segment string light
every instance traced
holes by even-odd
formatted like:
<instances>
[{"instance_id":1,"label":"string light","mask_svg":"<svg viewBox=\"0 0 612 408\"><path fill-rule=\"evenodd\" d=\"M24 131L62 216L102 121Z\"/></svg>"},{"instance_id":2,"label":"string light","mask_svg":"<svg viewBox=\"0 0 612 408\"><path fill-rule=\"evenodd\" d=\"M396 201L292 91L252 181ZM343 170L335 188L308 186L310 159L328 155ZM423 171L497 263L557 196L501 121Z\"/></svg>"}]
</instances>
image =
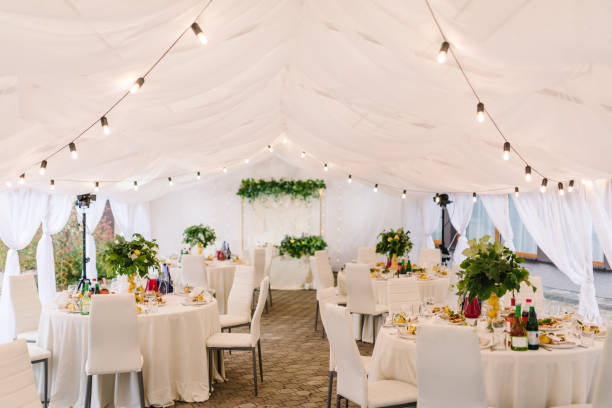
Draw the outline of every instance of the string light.
<instances>
[{"instance_id":1,"label":"string light","mask_svg":"<svg viewBox=\"0 0 612 408\"><path fill-rule=\"evenodd\" d=\"M55 182L52 178L50 181L50 190L55 190Z\"/></svg>"},{"instance_id":2,"label":"string light","mask_svg":"<svg viewBox=\"0 0 612 408\"><path fill-rule=\"evenodd\" d=\"M223 167L222 171L224 172L222 173L227 173L228 171L227 167Z\"/></svg>"},{"instance_id":3,"label":"string light","mask_svg":"<svg viewBox=\"0 0 612 408\"><path fill-rule=\"evenodd\" d=\"M570 180L568 186L568 192L571 193L573 192L574 188L574 180Z\"/></svg>"},{"instance_id":4,"label":"string light","mask_svg":"<svg viewBox=\"0 0 612 408\"><path fill-rule=\"evenodd\" d=\"M378 184L375 184L374 187L373 191L376 192L378 192Z\"/></svg>"},{"instance_id":5,"label":"string light","mask_svg":"<svg viewBox=\"0 0 612 408\"><path fill-rule=\"evenodd\" d=\"M24 185L25 183L25 173L22 173L19 177L19 183L20 185Z\"/></svg>"},{"instance_id":6,"label":"string light","mask_svg":"<svg viewBox=\"0 0 612 408\"><path fill-rule=\"evenodd\" d=\"M328 171L328 167L327 163L324 163L324 171L327 172Z\"/></svg>"},{"instance_id":7,"label":"string light","mask_svg":"<svg viewBox=\"0 0 612 408\"><path fill-rule=\"evenodd\" d=\"M449 43L446 41L444 41L441 46L437 59L437 61L441 64L445 62L447 58L447 54L449 49Z\"/></svg>"},{"instance_id":8,"label":"string light","mask_svg":"<svg viewBox=\"0 0 612 408\"><path fill-rule=\"evenodd\" d=\"M168 177L168 183L170 187L172 187L174 183L173 182L171 177Z\"/></svg>"},{"instance_id":9,"label":"string light","mask_svg":"<svg viewBox=\"0 0 612 408\"><path fill-rule=\"evenodd\" d=\"M530 182L532 178L531 169L531 168L528 164L525 168L525 180L528 182Z\"/></svg>"},{"instance_id":10,"label":"string light","mask_svg":"<svg viewBox=\"0 0 612 408\"><path fill-rule=\"evenodd\" d=\"M12 183L10 181L6 181L5 183L6 187L10 188L12 187Z\"/></svg>"},{"instance_id":11,"label":"string light","mask_svg":"<svg viewBox=\"0 0 612 408\"><path fill-rule=\"evenodd\" d=\"M302 159L305 158L306 154L305 150L304 152L303 150L300 155L300 156Z\"/></svg>"},{"instance_id":12,"label":"string light","mask_svg":"<svg viewBox=\"0 0 612 408\"><path fill-rule=\"evenodd\" d=\"M99 183L97 180L94 184L94 192L98 192L99 190Z\"/></svg>"},{"instance_id":13,"label":"string light","mask_svg":"<svg viewBox=\"0 0 612 408\"><path fill-rule=\"evenodd\" d=\"M203 45L206 45L208 41L206 36L205 35L197 22L194 22L191 26L191 28L194 33Z\"/></svg>"},{"instance_id":14,"label":"string light","mask_svg":"<svg viewBox=\"0 0 612 408\"><path fill-rule=\"evenodd\" d=\"M353 175L349 174L347 179L347 183L351 184L352 182L352 176Z\"/></svg>"},{"instance_id":15,"label":"string light","mask_svg":"<svg viewBox=\"0 0 612 408\"><path fill-rule=\"evenodd\" d=\"M403 191L401 198L404 199L406 199L406 192L408 191L404 190Z\"/></svg>"},{"instance_id":16,"label":"string light","mask_svg":"<svg viewBox=\"0 0 612 408\"><path fill-rule=\"evenodd\" d=\"M143 86L144 82L145 81L143 77L139 77L134 83L130 89L130 93L135 93Z\"/></svg>"},{"instance_id":17,"label":"string light","mask_svg":"<svg viewBox=\"0 0 612 408\"><path fill-rule=\"evenodd\" d=\"M45 174L47 165L47 161L45 160L44 159L41 163L39 171L40 175L44 175Z\"/></svg>"},{"instance_id":18,"label":"string light","mask_svg":"<svg viewBox=\"0 0 612 408\"><path fill-rule=\"evenodd\" d=\"M545 193L547 188L548 180L547 178L543 178L541 185L540 190L542 193Z\"/></svg>"},{"instance_id":19,"label":"string light","mask_svg":"<svg viewBox=\"0 0 612 408\"><path fill-rule=\"evenodd\" d=\"M196 179L199 180L201 179L201 175L200 171L197 171L196 175Z\"/></svg>"},{"instance_id":20,"label":"string light","mask_svg":"<svg viewBox=\"0 0 612 408\"><path fill-rule=\"evenodd\" d=\"M76 149L76 146L74 142L70 142L72 143L69 143L69 148L72 159L77 159L78 157L78 153Z\"/></svg>"},{"instance_id":21,"label":"string light","mask_svg":"<svg viewBox=\"0 0 612 408\"><path fill-rule=\"evenodd\" d=\"M477 119L480 123L484 122L485 116L484 109L484 105L482 102L478 102L477 107Z\"/></svg>"},{"instance_id":22,"label":"string light","mask_svg":"<svg viewBox=\"0 0 612 408\"><path fill-rule=\"evenodd\" d=\"M514 191L516 199L517 198L519 197L519 187L515 187Z\"/></svg>"},{"instance_id":23,"label":"string light","mask_svg":"<svg viewBox=\"0 0 612 408\"><path fill-rule=\"evenodd\" d=\"M134 181L133 184L134 191L138 191L138 182L136 181Z\"/></svg>"},{"instance_id":24,"label":"string light","mask_svg":"<svg viewBox=\"0 0 612 408\"><path fill-rule=\"evenodd\" d=\"M282 142L283 144L287 144L288 143L288 139L287 137L283 137Z\"/></svg>"},{"instance_id":25,"label":"string light","mask_svg":"<svg viewBox=\"0 0 612 408\"><path fill-rule=\"evenodd\" d=\"M110 134L110 130L107 118L104 115L100 120L103 131L105 135L109 135Z\"/></svg>"},{"instance_id":26,"label":"string light","mask_svg":"<svg viewBox=\"0 0 612 408\"><path fill-rule=\"evenodd\" d=\"M473 199L474 204L477 200L477 196L476 192L473 192L472 199L473 197Z\"/></svg>"},{"instance_id":27,"label":"string light","mask_svg":"<svg viewBox=\"0 0 612 408\"><path fill-rule=\"evenodd\" d=\"M508 159L509 161L510 153L510 143L506 141L503 146L503 159L507 161Z\"/></svg>"},{"instance_id":28,"label":"string light","mask_svg":"<svg viewBox=\"0 0 612 408\"><path fill-rule=\"evenodd\" d=\"M245 160L244 158L244 163L247 164L249 163L249 159L247 157Z\"/></svg>"},{"instance_id":29,"label":"string light","mask_svg":"<svg viewBox=\"0 0 612 408\"><path fill-rule=\"evenodd\" d=\"M272 145L268 145L267 148L270 153L274 152L273 151L273 149Z\"/></svg>"},{"instance_id":30,"label":"string light","mask_svg":"<svg viewBox=\"0 0 612 408\"><path fill-rule=\"evenodd\" d=\"M562 182L560 182L558 183L559 195L562 196L564 195L564 187Z\"/></svg>"},{"instance_id":31,"label":"string light","mask_svg":"<svg viewBox=\"0 0 612 408\"><path fill-rule=\"evenodd\" d=\"M435 203L439 203L440 201L440 197L438 193L437 192L434 198Z\"/></svg>"}]
</instances>

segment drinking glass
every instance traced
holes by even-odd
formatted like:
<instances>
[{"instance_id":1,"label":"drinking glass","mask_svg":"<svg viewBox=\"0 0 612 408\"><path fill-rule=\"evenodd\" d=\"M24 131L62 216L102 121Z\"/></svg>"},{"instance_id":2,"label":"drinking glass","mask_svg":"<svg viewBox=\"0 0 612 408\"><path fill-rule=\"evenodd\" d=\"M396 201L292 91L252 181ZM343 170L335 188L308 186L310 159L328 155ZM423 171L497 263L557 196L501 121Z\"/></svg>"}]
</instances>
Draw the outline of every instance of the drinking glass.
<instances>
[{"instance_id":1,"label":"drinking glass","mask_svg":"<svg viewBox=\"0 0 612 408\"><path fill-rule=\"evenodd\" d=\"M588 328L581 333L582 339L582 345L586 347L592 347L594 343L594 331L589 328Z\"/></svg>"},{"instance_id":2,"label":"drinking glass","mask_svg":"<svg viewBox=\"0 0 612 408\"><path fill-rule=\"evenodd\" d=\"M491 324L493 331L493 350L505 350L506 346L505 337L505 331L506 321L503 317L498 317L493 320Z\"/></svg>"}]
</instances>

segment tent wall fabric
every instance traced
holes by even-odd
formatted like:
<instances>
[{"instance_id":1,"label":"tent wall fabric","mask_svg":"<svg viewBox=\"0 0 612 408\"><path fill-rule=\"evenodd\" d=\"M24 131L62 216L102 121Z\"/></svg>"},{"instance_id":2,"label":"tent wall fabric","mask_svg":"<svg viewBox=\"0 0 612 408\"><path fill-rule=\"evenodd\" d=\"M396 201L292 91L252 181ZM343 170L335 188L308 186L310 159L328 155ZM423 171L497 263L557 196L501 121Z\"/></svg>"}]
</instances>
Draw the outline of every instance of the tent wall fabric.
<instances>
[{"instance_id":1,"label":"tent wall fabric","mask_svg":"<svg viewBox=\"0 0 612 408\"><path fill-rule=\"evenodd\" d=\"M459 234L452 261L453 265L459 265L465 258L463 252L468 246L468 241L466 235L466 230L472 215L472 212L474 203L472 195L468 194L452 194L450 197L451 203L447 205L447 208L450 220L453 226Z\"/></svg>"},{"instance_id":2,"label":"tent wall fabric","mask_svg":"<svg viewBox=\"0 0 612 408\"><path fill-rule=\"evenodd\" d=\"M515 247L513 242L514 236L510 220L510 217L508 201L508 195L502 194L504 195L484 195L480 196L482 203L486 210L486 211L496 228L500 233L503 239L503 245L514 251Z\"/></svg>"},{"instance_id":3,"label":"tent wall fabric","mask_svg":"<svg viewBox=\"0 0 612 408\"><path fill-rule=\"evenodd\" d=\"M593 227L605 255L607 259L612 260L612 180L598 180L594 182L587 182L584 186L586 197L593 220Z\"/></svg>"},{"instance_id":4,"label":"tent wall fabric","mask_svg":"<svg viewBox=\"0 0 612 408\"><path fill-rule=\"evenodd\" d=\"M111 199L110 202L112 212L120 234L127 240L131 240L134 233L139 233L146 239L151 239L151 231L150 206L149 202L139 203L122 202Z\"/></svg>"}]
</instances>

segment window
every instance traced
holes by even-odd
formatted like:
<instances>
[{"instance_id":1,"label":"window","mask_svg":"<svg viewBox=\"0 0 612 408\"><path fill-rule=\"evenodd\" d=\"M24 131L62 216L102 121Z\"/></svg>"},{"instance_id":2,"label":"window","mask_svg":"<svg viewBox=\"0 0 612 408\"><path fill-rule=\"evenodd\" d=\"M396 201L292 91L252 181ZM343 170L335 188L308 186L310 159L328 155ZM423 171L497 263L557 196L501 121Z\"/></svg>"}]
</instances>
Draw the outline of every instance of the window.
<instances>
[{"instance_id":1,"label":"window","mask_svg":"<svg viewBox=\"0 0 612 408\"><path fill-rule=\"evenodd\" d=\"M521 220L519 215L513 203L512 197L508 199L509 205L510 220L514 236L514 242L516 250L522 256L526 256L534 259L537 255L537 246L535 242L528 232Z\"/></svg>"},{"instance_id":2,"label":"window","mask_svg":"<svg viewBox=\"0 0 612 408\"><path fill-rule=\"evenodd\" d=\"M473 207L472 215L466 231L467 239L469 240L474 238L478 239L486 235L490 237L493 242L495 239L495 228L480 198L479 197Z\"/></svg>"}]
</instances>

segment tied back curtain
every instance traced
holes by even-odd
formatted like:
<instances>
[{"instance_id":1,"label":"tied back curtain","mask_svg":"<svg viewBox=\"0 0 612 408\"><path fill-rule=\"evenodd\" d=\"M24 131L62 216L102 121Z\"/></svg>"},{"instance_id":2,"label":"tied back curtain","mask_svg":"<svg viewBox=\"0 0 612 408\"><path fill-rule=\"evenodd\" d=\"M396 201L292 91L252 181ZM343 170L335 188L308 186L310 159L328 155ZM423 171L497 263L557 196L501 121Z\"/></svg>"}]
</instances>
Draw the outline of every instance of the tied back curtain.
<instances>
[{"instance_id":1,"label":"tied back curtain","mask_svg":"<svg viewBox=\"0 0 612 408\"><path fill-rule=\"evenodd\" d=\"M447 205L447 209L451 223L456 230L460 235L457 241L453 257L453 264L460 264L465 258L462 252L468 247L468 241L466 235L466 230L471 218L474 202L471 194L452 194L450 199L453 202Z\"/></svg>"},{"instance_id":2,"label":"tied back curtain","mask_svg":"<svg viewBox=\"0 0 612 408\"><path fill-rule=\"evenodd\" d=\"M612 260L612 180L608 179L585 183L584 188L591 213L593 221L593 227L605 255L608 260Z\"/></svg>"},{"instance_id":3,"label":"tied back curtain","mask_svg":"<svg viewBox=\"0 0 612 408\"><path fill-rule=\"evenodd\" d=\"M425 196L421 202L422 226L423 226L422 233L423 235L422 248L436 248L432 236L435 231L440 221L441 213L441 208L434 201L433 196Z\"/></svg>"},{"instance_id":4,"label":"tied back curtain","mask_svg":"<svg viewBox=\"0 0 612 408\"><path fill-rule=\"evenodd\" d=\"M514 235L510 221L510 217L508 199L508 195L504 194L502 195L481 195L480 198L486 211L496 228L500 233L503 239L503 245L513 251L516 249L513 241Z\"/></svg>"},{"instance_id":5,"label":"tied back curtain","mask_svg":"<svg viewBox=\"0 0 612 408\"><path fill-rule=\"evenodd\" d=\"M82 214L86 212L86 250L89 261L86 268L86 277L89 279L97 278L96 255L96 247L95 240L92 234L101 219L105 209L107 198L99 196L97 196L97 200L91 202L89 208L85 209L77 207L77 214L80 222L82 219Z\"/></svg>"},{"instance_id":6,"label":"tied back curtain","mask_svg":"<svg viewBox=\"0 0 612 408\"><path fill-rule=\"evenodd\" d=\"M584 315L589 314L597 318L599 317L599 311L595 295L592 260L592 223L589 209L584 196L584 191L579 191L561 196L552 190L546 193L533 192L522 194L519 198L513 197L514 204L525 226L537 244L558 268L575 284L580 286L579 313Z\"/></svg>"},{"instance_id":7,"label":"tied back curtain","mask_svg":"<svg viewBox=\"0 0 612 408\"><path fill-rule=\"evenodd\" d=\"M49 195L47 199L47 206L42 218L42 234L37 246L36 257L39 294L40 300L43 305L53 300L56 294L56 279L55 274L54 251L51 236L61 231L68 221L72 209L74 205L74 196L70 195Z\"/></svg>"},{"instance_id":8,"label":"tied back curtain","mask_svg":"<svg viewBox=\"0 0 612 408\"><path fill-rule=\"evenodd\" d=\"M131 240L134 233L139 233L146 239L151 239L151 230L150 207L149 202L139 203L126 203L110 199L110 204L113 215L120 233L126 240Z\"/></svg>"},{"instance_id":9,"label":"tied back curtain","mask_svg":"<svg viewBox=\"0 0 612 408\"><path fill-rule=\"evenodd\" d=\"M31 241L39 227L47 205L47 195L30 189L7 190L0 194L0 238L9 249L4 270L2 290L0 297L0 342L10 341L14 336L14 322L10 299L10 288L8 283L10 275L16 275L20 273L18 250L25 248Z\"/></svg>"}]
</instances>

